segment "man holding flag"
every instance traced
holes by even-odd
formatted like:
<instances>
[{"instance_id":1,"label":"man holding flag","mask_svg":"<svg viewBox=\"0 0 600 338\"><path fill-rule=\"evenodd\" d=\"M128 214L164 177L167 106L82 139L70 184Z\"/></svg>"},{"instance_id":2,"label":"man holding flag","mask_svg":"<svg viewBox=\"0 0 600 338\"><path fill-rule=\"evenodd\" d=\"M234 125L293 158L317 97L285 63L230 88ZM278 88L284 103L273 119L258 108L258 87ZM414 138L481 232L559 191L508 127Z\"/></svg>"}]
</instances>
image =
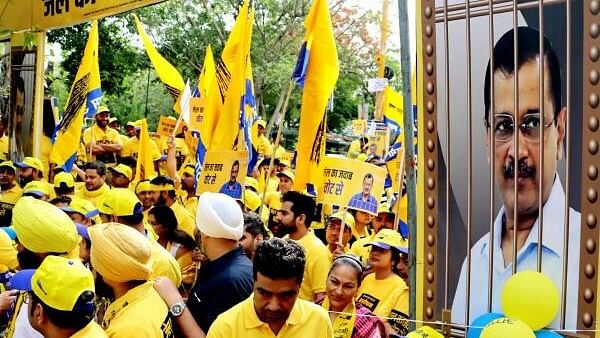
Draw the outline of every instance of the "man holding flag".
<instances>
[{"instance_id":1,"label":"man holding flag","mask_svg":"<svg viewBox=\"0 0 600 338\"><path fill-rule=\"evenodd\" d=\"M115 165L117 161L117 157L122 149L121 137L117 131L109 127L108 124L110 116L110 110L105 106L100 106L95 115L94 113L95 124L84 131L83 138L87 151L92 153L92 158L103 162L108 165Z\"/></svg>"}]
</instances>

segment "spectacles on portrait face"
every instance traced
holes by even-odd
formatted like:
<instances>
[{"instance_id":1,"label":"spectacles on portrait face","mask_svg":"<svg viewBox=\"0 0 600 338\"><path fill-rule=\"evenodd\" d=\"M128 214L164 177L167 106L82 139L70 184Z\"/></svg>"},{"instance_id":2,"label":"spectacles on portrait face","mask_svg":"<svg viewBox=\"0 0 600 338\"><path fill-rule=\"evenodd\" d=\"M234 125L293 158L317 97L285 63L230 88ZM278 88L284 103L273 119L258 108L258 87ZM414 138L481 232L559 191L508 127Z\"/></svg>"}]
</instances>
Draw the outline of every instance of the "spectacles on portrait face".
<instances>
[{"instance_id":1,"label":"spectacles on portrait face","mask_svg":"<svg viewBox=\"0 0 600 338\"><path fill-rule=\"evenodd\" d=\"M500 144L502 144L512 140L515 128L514 125L515 123L512 115L506 114L497 114L494 118L494 127L493 131L495 140ZM523 139L529 143L534 144L538 144L540 140L540 128L541 122L539 114L528 114L523 116L521 124L518 127L521 132ZM554 124L555 120L554 119L547 124L543 125L544 130Z\"/></svg>"}]
</instances>

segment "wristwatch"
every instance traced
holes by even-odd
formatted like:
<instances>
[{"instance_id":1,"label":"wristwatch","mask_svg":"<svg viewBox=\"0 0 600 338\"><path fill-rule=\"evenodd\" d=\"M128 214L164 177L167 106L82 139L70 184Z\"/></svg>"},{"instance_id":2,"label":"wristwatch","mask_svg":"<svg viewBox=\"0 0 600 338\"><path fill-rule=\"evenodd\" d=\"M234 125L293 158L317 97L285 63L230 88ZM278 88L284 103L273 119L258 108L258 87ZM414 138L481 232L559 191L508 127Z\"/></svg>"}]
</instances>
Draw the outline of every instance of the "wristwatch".
<instances>
[{"instance_id":1,"label":"wristwatch","mask_svg":"<svg viewBox=\"0 0 600 338\"><path fill-rule=\"evenodd\" d=\"M173 318L174 317L179 317L183 312L186 307L185 301L181 300L172 305L169 310L169 311Z\"/></svg>"}]
</instances>

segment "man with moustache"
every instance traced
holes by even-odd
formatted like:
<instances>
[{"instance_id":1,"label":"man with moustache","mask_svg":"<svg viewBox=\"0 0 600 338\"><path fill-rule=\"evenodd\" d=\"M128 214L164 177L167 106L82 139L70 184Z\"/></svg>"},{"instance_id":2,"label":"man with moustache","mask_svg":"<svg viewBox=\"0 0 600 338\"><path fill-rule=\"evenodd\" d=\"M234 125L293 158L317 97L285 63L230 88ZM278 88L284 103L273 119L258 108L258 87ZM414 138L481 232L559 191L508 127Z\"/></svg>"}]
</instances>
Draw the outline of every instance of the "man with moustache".
<instances>
[{"instance_id":1,"label":"man with moustache","mask_svg":"<svg viewBox=\"0 0 600 338\"><path fill-rule=\"evenodd\" d=\"M290 238L295 241L305 250L306 256L306 263L302 283L299 294L299 298L310 301L314 301L324 296L326 285L326 281L330 266L330 253L326 246L316 236L310 228L311 223L315 217L316 209L315 201L309 196L293 191L289 191L282 196L282 205L276 217L276 221L279 225Z\"/></svg>"},{"instance_id":2,"label":"man with moustache","mask_svg":"<svg viewBox=\"0 0 600 338\"><path fill-rule=\"evenodd\" d=\"M97 161L89 162L84 165L83 170L85 174L85 184L75 191L75 196L92 202L96 208L100 208L104 200L110 191L110 187L105 183L106 173L106 168L103 162Z\"/></svg>"},{"instance_id":3,"label":"man with moustache","mask_svg":"<svg viewBox=\"0 0 600 338\"><path fill-rule=\"evenodd\" d=\"M106 164L115 164L117 161L117 155L121 152L122 148L121 138L118 132L108 126L110 115L110 110L105 106L100 106L95 115L95 124L84 131L83 138L88 154L91 147L92 158L103 162Z\"/></svg>"},{"instance_id":4,"label":"man with moustache","mask_svg":"<svg viewBox=\"0 0 600 338\"><path fill-rule=\"evenodd\" d=\"M540 58L539 45L539 31L526 27L518 27L517 67L514 66L514 30L504 34L494 47L494 69L487 68L484 93L486 130L495 138L493 153L496 184L499 189L503 205L494 223L494 243L490 243L489 232L471 248L470 299L470 319L465 319L466 283L466 260L463 265L452 308L452 319L454 323L467 324L488 310L488 290L492 288L491 312L501 312L501 295L504 283L511 277L513 268L513 241L515 228L517 241L517 271L537 270L538 228L538 196L541 188L543 209L542 258L542 272L552 279L558 289L567 287L566 308L566 330L576 330L579 265L580 214L571 208L569 216L567 285L563 285L565 194L556 169L557 163L563 156L563 142L565 138L565 122L567 110L561 103L560 65L550 43L544 36L543 45L544 56ZM544 68L544 110L539 107L539 82L540 62ZM518 72L518 84L519 110L514 113L514 75ZM488 275L489 245L493 248L493 276ZM490 112L491 101L490 78L494 80L494 111ZM514 147L513 135L519 131L518 152ZM544 148L544 169L540 171L541 160L540 147ZM558 329L560 313L549 327ZM514 201L514 182L517 178L517 207ZM544 139L540 144L540 134L543 127ZM516 211L517 225L512 219ZM491 276L494 284L488 284Z\"/></svg>"},{"instance_id":5,"label":"man with moustache","mask_svg":"<svg viewBox=\"0 0 600 338\"><path fill-rule=\"evenodd\" d=\"M170 207L176 215L178 225L176 229L183 231L191 237L194 238L195 223L194 218L180 201L177 195L174 180L170 177L161 175L152 179L150 182L153 193L154 205L165 205Z\"/></svg>"},{"instance_id":6,"label":"man with moustache","mask_svg":"<svg viewBox=\"0 0 600 338\"><path fill-rule=\"evenodd\" d=\"M21 196L23 191L16 182L16 168L11 161L3 161L0 165L0 225L7 226L11 224L12 214L12 210L15 204Z\"/></svg>"}]
</instances>

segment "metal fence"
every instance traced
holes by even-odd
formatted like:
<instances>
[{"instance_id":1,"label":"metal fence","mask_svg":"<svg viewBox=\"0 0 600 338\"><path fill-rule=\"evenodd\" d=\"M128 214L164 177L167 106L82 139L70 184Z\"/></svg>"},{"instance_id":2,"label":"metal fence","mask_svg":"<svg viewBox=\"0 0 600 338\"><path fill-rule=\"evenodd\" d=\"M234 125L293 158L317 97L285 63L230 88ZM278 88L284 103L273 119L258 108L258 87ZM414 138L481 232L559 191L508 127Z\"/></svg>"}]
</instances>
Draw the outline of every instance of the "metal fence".
<instances>
[{"instance_id":1,"label":"metal fence","mask_svg":"<svg viewBox=\"0 0 600 338\"><path fill-rule=\"evenodd\" d=\"M421 71L418 78L419 105L420 183L424 188L418 200L420 205L419 222L418 301L417 318L429 323L442 322L439 328L448 336L462 336L469 323L481 313L498 311L503 283L516 271L537 270L549 276L559 288L561 304L558 315L550 327L569 337L594 336L597 324L598 260L598 172L600 83L600 2L596 0L576 1L569 0L521 1L493 0L462 1L442 0L423 0L418 5L418 66Z\"/></svg>"}]
</instances>

